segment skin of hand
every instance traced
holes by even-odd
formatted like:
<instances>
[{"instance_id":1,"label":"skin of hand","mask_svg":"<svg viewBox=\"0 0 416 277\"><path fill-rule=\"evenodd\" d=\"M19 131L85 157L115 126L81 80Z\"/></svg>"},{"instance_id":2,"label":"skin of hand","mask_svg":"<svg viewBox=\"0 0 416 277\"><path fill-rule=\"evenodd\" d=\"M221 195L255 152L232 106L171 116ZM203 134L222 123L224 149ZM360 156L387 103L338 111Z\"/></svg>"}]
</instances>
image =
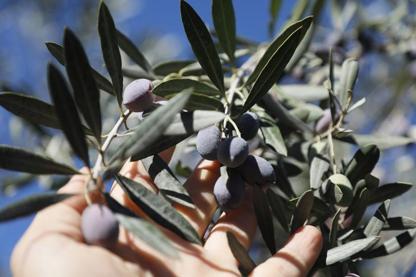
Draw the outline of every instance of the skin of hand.
<instances>
[{"instance_id":1,"label":"skin of hand","mask_svg":"<svg viewBox=\"0 0 416 277\"><path fill-rule=\"evenodd\" d=\"M82 195L87 178L85 175L76 175L58 192L78 194L39 212L13 251L11 261L12 275L18 277L29 276L34 277L65 276L184 276L239 276L238 263L232 254L227 241L226 232L232 232L244 247L248 249L255 233L256 225L249 187L243 204L239 208L222 215L207 237L203 247L185 241L172 232L161 227L162 231L169 237L179 253L179 259L169 259L147 246L145 242L138 240L121 227L118 244L111 249L88 245L83 240L80 226L82 210L88 205ZM259 265L251 272L250 276L306 276L318 257L322 247L322 238L319 230L311 226L304 226L295 232L289 239L286 245L271 257ZM203 161L188 180L185 185L197 208L193 209L178 204L174 206L192 225L202 237L216 208L215 198L212 192L213 186L219 175L219 166L218 162ZM136 162L127 165L122 171L125 176L139 181L150 189L155 190L154 185L141 164ZM124 193L119 186L114 185L111 194L115 199L141 216L147 217ZM171 153L162 155L167 161Z\"/></svg>"}]
</instances>

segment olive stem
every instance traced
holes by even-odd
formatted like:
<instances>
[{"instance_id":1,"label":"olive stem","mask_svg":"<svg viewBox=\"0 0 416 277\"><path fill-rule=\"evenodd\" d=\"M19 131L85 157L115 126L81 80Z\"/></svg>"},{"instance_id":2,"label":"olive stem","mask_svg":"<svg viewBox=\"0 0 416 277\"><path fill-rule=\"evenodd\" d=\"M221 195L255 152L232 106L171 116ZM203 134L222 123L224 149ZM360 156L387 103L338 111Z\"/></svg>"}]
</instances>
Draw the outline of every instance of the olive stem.
<instances>
[{"instance_id":1,"label":"olive stem","mask_svg":"<svg viewBox=\"0 0 416 277\"><path fill-rule=\"evenodd\" d=\"M328 140L330 156L330 162L332 167L333 173L334 174L338 173L337 172L336 164L335 160L334 145L333 146L332 132L328 133ZM332 128L332 123L331 125L331 130Z\"/></svg>"},{"instance_id":2,"label":"olive stem","mask_svg":"<svg viewBox=\"0 0 416 277\"><path fill-rule=\"evenodd\" d=\"M97 159L93 168L93 179L96 179L98 176L104 163L104 154L106 150L107 150L113 139L117 136L120 126L125 122L127 118L130 114L130 110L123 113L115 124L112 129L108 134L107 137L100 150Z\"/></svg>"}]
</instances>

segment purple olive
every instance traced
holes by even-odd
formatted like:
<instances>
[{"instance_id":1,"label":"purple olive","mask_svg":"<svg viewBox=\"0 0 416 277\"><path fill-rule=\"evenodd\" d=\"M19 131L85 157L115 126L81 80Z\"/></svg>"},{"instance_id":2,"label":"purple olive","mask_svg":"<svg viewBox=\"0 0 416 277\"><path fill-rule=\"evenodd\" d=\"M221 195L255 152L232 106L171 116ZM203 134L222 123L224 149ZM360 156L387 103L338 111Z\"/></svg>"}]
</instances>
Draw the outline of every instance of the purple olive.
<instances>
[{"instance_id":1,"label":"purple olive","mask_svg":"<svg viewBox=\"0 0 416 277\"><path fill-rule=\"evenodd\" d=\"M123 94L123 103L130 111L135 112L141 112L146 110L152 107L154 99L152 92L152 81L145 79L137 79L125 87Z\"/></svg>"},{"instance_id":2,"label":"purple olive","mask_svg":"<svg viewBox=\"0 0 416 277\"><path fill-rule=\"evenodd\" d=\"M244 181L240 175L236 172L229 169L228 172L228 176L220 176L217 180L214 186L214 194L218 204L225 211L236 208L240 205L244 197L245 185Z\"/></svg>"},{"instance_id":3,"label":"purple olive","mask_svg":"<svg viewBox=\"0 0 416 277\"><path fill-rule=\"evenodd\" d=\"M248 155L249 150L247 141L241 138L237 137L231 137L233 138L228 138L221 141L218 147L218 160L223 164L228 167L233 168L240 166L246 159Z\"/></svg>"},{"instance_id":4,"label":"purple olive","mask_svg":"<svg viewBox=\"0 0 416 277\"><path fill-rule=\"evenodd\" d=\"M107 206L99 204L92 204L85 209L82 214L81 225L81 229L85 240L88 244L101 246L104 247L110 247L116 243L118 239L119 229L119 225L117 220L115 216L111 210Z\"/></svg>"},{"instance_id":5,"label":"purple olive","mask_svg":"<svg viewBox=\"0 0 416 277\"><path fill-rule=\"evenodd\" d=\"M256 114L252 112L247 112L240 116L240 117L237 122L237 125L241 133L242 138L246 140L248 140L252 139L256 136L260 126L258 118Z\"/></svg>"},{"instance_id":6,"label":"purple olive","mask_svg":"<svg viewBox=\"0 0 416 277\"><path fill-rule=\"evenodd\" d=\"M198 133L196 143L196 148L198 152L204 159L211 160L217 160L217 156L218 146L221 140L221 132L219 128L215 126L211 126L201 130Z\"/></svg>"},{"instance_id":7,"label":"purple olive","mask_svg":"<svg viewBox=\"0 0 416 277\"><path fill-rule=\"evenodd\" d=\"M330 125L332 121L332 117L330 109L325 109L323 114L322 116L318 121L315 127L315 131L318 135L319 134L326 132L330 126Z\"/></svg>"},{"instance_id":8,"label":"purple olive","mask_svg":"<svg viewBox=\"0 0 416 277\"><path fill-rule=\"evenodd\" d=\"M249 155L242 165L237 168L237 169L247 183L252 185L257 184L257 185L266 186L272 184L276 181L276 178L273 166L269 162L263 158L258 156L253 155Z\"/></svg>"}]
</instances>

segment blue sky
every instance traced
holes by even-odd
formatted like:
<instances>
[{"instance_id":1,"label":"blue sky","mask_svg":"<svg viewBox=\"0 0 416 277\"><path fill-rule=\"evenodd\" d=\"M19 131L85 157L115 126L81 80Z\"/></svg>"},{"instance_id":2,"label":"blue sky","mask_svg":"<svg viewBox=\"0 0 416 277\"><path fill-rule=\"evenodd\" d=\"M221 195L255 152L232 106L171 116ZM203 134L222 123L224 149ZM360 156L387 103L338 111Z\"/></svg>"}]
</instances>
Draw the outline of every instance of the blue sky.
<instances>
[{"instance_id":1,"label":"blue sky","mask_svg":"<svg viewBox=\"0 0 416 277\"><path fill-rule=\"evenodd\" d=\"M41 98L47 99L45 75L46 64L53 59L44 46L44 41L53 41L60 42L64 27L68 26L76 31L84 26L80 25L78 17L80 0L62 0L58 12L42 20L33 15L36 8L32 1L8 1L0 0L0 37L2 42L0 46L0 58L6 56L11 63L7 65L4 76L0 76L1 81L7 80L11 85L21 85L28 88ZM183 45L183 50L180 54L181 58L192 55L181 24L179 9L179 1L152 0L132 1L125 0L126 5L129 5L128 13L113 12L117 26L130 36L137 37L142 33L173 34ZM237 26L237 33L254 40L259 41L267 40L268 0L258 0L256 1L234 1L236 10ZM9 275L9 256L15 244L31 221L31 217L13 221L5 224L0 224L0 276ZM207 24L212 25L210 10L211 1L193 0L189 2L197 11ZM0 108L0 123L4 130L0 138L0 144L12 144L8 130L10 114ZM33 185L20 190L14 197L7 197L0 196L0 206L4 205L31 193L42 190L37 186ZM292 1L284 1L280 20L280 24L288 15ZM40 29L28 30L21 28L27 19L34 26L40 26ZM99 52L92 52L98 48L94 45L88 48L88 54L93 57L101 57ZM115 1L107 1L110 7L114 5ZM93 58L92 62L101 63ZM91 38L96 38L96 32ZM5 173L0 171L1 176ZM0 66L4 65L0 61Z\"/></svg>"}]
</instances>

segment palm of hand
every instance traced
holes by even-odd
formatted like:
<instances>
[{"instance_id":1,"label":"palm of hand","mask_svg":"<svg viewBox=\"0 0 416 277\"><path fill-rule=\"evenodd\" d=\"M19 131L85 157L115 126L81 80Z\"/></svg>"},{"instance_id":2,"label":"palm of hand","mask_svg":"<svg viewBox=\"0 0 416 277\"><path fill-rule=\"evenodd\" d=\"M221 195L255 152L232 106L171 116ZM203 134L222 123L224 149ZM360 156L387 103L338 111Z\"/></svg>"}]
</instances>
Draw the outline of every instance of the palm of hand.
<instances>
[{"instance_id":1,"label":"palm of hand","mask_svg":"<svg viewBox=\"0 0 416 277\"><path fill-rule=\"evenodd\" d=\"M248 193L242 207L223 215L210 233L203 246L188 243L167 230L163 230L177 248L180 254L179 259L174 260L164 257L122 229L117 245L111 250L95 246L86 245L83 241L80 226L82 210L87 206L83 196L76 196L46 209L39 213L17 246L13 254L11 264L15 276L141 276L145 275L164 276L239 276L238 263L233 256L227 242L226 232L232 232L247 249L255 233L255 219ZM307 226L297 232L282 250L262 264L256 267L251 274L255 276L304 276L313 265L321 249L321 237L319 231L313 227ZM187 218L202 237L216 208L212 187L219 173L217 163L203 162L188 181L186 186L197 208L191 209L177 205L176 209ZM151 189L152 183L140 164L132 163L124 172L129 178L139 178ZM86 177L76 176L60 191L68 193L82 193ZM139 214L144 215L127 197L119 187L115 186L112 191L112 196L120 202Z\"/></svg>"}]
</instances>

